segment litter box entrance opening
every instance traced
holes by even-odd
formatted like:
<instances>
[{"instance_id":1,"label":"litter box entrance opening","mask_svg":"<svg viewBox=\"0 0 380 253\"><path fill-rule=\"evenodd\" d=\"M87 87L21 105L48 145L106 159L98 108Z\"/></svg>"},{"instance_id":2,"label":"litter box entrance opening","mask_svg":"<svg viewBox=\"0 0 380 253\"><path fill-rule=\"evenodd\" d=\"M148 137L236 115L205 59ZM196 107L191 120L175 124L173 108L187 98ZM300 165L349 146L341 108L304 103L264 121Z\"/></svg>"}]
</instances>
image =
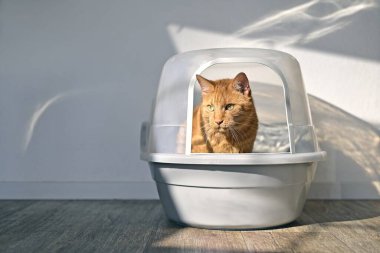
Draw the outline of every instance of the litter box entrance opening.
<instances>
[{"instance_id":1,"label":"litter box entrance opening","mask_svg":"<svg viewBox=\"0 0 380 253\"><path fill-rule=\"evenodd\" d=\"M213 81L223 79L234 79L239 72L245 73L248 79L259 123L259 125L252 153L290 153L290 142L284 86L283 81L277 73L269 67L263 64L248 62L238 63L235 62L231 63L217 63L210 66L200 72L199 75L209 80ZM192 124L197 124L197 120L193 122L193 114L197 107L202 105L202 91L199 83L195 78L195 83L192 87L190 84L189 97L189 105L192 101L192 107L190 106L188 112L188 124L187 128L190 130L186 139L187 143L186 148L186 153L191 153ZM235 129L238 127L235 124Z\"/></svg>"}]
</instances>

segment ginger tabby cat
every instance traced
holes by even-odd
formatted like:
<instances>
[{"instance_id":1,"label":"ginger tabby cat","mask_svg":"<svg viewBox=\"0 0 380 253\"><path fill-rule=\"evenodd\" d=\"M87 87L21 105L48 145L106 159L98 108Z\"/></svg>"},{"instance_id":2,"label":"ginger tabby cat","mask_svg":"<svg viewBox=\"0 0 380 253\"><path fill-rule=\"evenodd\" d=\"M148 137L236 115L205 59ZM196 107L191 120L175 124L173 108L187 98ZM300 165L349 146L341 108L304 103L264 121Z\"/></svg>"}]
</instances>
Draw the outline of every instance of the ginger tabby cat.
<instances>
[{"instance_id":1,"label":"ginger tabby cat","mask_svg":"<svg viewBox=\"0 0 380 253\"><path fill-rule=\"evenodd\" d=\"M192 153L248 153L252 151L258 128L258 119L247 76L243 73L239 73L234 79L209 80L199 75L196 76L202 91L202 101L195 109L193 114L192 137Z\"/></svg>"}]
</instances>

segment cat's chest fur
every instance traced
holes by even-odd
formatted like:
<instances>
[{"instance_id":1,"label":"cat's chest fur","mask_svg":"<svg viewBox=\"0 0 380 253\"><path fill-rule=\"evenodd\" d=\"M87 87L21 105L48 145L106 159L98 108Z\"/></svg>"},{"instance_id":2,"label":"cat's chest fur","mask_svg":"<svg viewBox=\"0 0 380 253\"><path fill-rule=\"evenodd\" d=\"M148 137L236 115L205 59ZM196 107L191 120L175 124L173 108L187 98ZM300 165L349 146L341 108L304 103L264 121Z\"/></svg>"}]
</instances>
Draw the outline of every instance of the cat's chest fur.
<instances>
[{"instance_id":1,"label":"cat's chest fur","mask_svg":"<svg viewBox=\"0 0 380 253\"><path fill-rule=\"evenodd\" d=\"M218 153L239 153L240 149L240 147L234 143L231 139L224 134L220 133L216 133L211 137L207 138L207 141L211 148L213 152Z\"/></svg>"},{"instance_id":2,"label":"cat's chest fur","mask_svg":"<svg viewBox=\"0 0 380 253\"><path fill-rule=\"evenodd\" d=\"M208 144L208 149L212 151L210 152L217 153L245 153L252 152L252 148L254 139L253 136L247 136L248 138L240 140L237 144L232 137L227 134L219 133L215 133L210 136L206 137L206 141Z\"/></svg>"}]
</instances>

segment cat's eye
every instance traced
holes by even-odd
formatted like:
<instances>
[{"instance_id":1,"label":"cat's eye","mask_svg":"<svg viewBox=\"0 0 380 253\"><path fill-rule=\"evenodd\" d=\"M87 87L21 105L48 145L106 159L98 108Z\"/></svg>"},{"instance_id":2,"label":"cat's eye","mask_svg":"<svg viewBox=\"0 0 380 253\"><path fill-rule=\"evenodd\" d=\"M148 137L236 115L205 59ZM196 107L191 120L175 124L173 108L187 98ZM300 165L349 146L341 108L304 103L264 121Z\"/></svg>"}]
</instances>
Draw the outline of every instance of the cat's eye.
<instances>
[{"instance_id":1,"label":"cat's eye","mask_svg":"<svg viewBox=\"0 0 380 253\"><path fill-rule=\"evenodd\" d=\"M207 109L212 112L213 110L214 112L214 106L212 105L207 105Z\"/></svg>"},{"instance_id":2,"label":"cat's eye","mask_svg":"<svg viewBox=\"0 0 380 253\"><path fill-rule=\"evenodd\" d=\"M225 107L226 110L232 110L234 107L234 105L232 104L227 104Z\"/></svg>"}]
</instances>

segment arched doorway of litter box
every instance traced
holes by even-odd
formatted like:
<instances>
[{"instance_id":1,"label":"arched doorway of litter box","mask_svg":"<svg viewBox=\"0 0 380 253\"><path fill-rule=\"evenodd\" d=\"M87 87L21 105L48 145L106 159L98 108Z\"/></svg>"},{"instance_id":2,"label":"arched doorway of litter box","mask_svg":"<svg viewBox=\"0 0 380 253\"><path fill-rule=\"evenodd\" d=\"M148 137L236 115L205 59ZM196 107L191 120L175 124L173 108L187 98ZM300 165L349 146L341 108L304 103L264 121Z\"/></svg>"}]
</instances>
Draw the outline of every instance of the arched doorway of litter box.
<instances>
[{"instance_id":1,"label":"arched doorway of litter box","mask_svg":"<svg viewBox=\"0 0 380 253\"><path fill-rule=\"evenodd\" d=\"M244 72L247 76L250 84L255 105L259 120L259 129L252 153L289 153L291 150L291 141L289 131L289 118L286 97L285 86L280 76L271 68L260 63L250 62L220 62L216 61L203 68L201 67L198 73L208 79L213 80L228 78L234 78L238 72ZM189 87L189 100L187 120L188 124L187 128L186 145L186 153L191 155L191 139L192 135L191 131L193 110L201 102L201 92L200 87L195 78L195 73L194 77Z\"/></svg>"}]
</instances>

